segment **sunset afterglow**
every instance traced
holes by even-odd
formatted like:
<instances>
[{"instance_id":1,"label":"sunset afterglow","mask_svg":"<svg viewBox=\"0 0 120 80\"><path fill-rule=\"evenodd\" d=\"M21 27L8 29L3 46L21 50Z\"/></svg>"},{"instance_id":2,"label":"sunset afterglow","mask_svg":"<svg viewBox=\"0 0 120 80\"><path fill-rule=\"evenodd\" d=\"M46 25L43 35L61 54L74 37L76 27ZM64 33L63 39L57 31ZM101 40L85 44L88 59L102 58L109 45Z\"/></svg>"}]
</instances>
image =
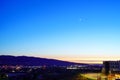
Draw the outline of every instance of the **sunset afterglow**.
<instances>
[{"instance_id":1,"label":"sunset afterglow","mask_svg":"<svg viewBox=\"0 0 120 80\"><path fill-rule=\"evenodd\" d=\"M2 2L0 9L0 42L0 55L4 55L25 56L32 56L45 58L63 60L72 62L85 63L102 63L102 61L107 60L120 60L120 5L120 1L118 0L4 0L0 2L1 4Z\"/></svg>"}]
</instances>

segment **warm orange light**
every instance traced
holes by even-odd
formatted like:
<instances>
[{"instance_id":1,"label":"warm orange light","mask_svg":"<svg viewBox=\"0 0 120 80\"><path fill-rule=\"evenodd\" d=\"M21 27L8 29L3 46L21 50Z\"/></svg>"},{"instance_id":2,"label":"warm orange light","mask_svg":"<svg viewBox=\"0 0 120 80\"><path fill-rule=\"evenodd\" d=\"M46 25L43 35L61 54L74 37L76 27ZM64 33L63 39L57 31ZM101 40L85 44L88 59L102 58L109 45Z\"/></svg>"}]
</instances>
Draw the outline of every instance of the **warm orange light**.
<instances>
[{"instance_id":1,"label":"warm orange light","mask_svg":"<svg viewBox=\"0 0 120 80\"><path fill-rule=\"evenodd\" d=\"M102 64L102 62L108 60L106 61L115 60L120 60L120 56L113 56L115 57L111 56L109 57L108 55L107 57L100 55L102 56L95 56L91 55L93 56L85 55L59 55L55 54L57 55L45 55L39 56L41 55L36 55L36 57L46 58L53 59L61 60L66 61L74 62L81 63L85 63L98 64Z\"/></svg>"}]
</instances>

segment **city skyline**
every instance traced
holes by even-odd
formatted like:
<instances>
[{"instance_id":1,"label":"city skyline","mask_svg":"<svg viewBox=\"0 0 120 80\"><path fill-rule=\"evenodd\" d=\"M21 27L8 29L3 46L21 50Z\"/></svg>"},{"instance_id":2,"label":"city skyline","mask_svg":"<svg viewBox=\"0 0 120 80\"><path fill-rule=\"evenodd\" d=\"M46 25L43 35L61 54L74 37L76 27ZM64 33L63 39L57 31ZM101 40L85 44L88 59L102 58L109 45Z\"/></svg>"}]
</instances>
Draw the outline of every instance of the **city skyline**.
<instances>
[{"instance_id":1,"label":"city skyline","mask_svg":"<svg viewBox=\"0 0 120 80\"><path fill-rule=\"evenodd\" d=\"M10 0L3 0L5 1L0 1L0 15L1 19L0 20L0 55L11 55L20 56L18 55L32 56L50 58L64 60L76 62L86 61L91 62L91 60L101 61L104 60L119 60L120 58L120 36L119 38L120 32L120 22L119 24L120 18L120 13L119 8L120 10L119 0L33 0L14 0L8 1Z\"/></svg>"}]
</instances>

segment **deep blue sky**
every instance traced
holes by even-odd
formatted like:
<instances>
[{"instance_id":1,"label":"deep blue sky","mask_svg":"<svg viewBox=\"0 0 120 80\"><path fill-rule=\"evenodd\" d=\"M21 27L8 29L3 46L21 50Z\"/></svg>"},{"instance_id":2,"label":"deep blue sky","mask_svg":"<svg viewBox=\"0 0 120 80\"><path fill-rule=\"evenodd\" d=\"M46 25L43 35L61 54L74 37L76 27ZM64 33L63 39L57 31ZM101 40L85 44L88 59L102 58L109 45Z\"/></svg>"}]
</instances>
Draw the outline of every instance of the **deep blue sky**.
<instances>
[{"instance_id":1,"label":"deep blue sky","mask_svg":"<svg viewBox=\"0 0 120 80\"><path fill-rule=\"evenodd\" d=\"M101 59L112 58L116 59L120 58L120 1L118 0L1 0L0 5L0 54L3 55L22 55L35 56L51 58L75 60L83 59L81 58L89 59L88 57L93 58L91 59L96 58L96 59L101 58Z\"/></svg>"}]
</instances>

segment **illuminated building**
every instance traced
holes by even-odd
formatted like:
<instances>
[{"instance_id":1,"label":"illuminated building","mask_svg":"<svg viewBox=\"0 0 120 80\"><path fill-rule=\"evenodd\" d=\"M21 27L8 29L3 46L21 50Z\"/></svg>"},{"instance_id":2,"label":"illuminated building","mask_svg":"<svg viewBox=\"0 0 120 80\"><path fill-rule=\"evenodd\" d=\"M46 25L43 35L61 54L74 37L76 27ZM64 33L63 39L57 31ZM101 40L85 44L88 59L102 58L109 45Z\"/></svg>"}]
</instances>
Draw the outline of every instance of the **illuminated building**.
<instances>
[{"instance_id":1,"label":"illuminated building","mask_svg":"<svg viewBox=\"0 0 120 80\"><path fill-rule=\"evenodd\" d=\"M103 67L105 71L105 74L116 73L120 73L120 61L103 61Z\"/></svg>"}]
</instances>

